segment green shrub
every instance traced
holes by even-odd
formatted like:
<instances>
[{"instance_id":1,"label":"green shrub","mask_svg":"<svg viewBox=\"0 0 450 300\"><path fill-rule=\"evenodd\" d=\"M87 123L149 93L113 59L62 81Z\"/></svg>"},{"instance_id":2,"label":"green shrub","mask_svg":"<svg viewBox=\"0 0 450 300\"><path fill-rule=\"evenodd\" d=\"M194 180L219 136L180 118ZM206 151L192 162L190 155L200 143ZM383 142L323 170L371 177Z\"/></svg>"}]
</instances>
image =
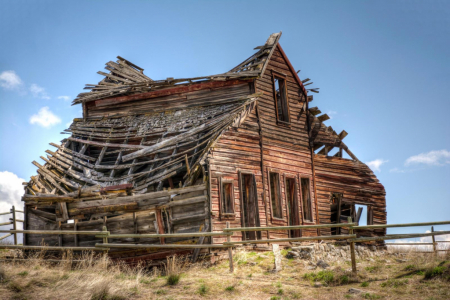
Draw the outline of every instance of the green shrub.
<instances>
[{"instance_id":1,"label":"green shrub","mask_svg":"<svg viewBox=\"0 0 450 300\"><path fill-rule=\"evenodd\" d=\"M371 273L375 273L379 271L380 271L381 267L378 265L374 266L369 266L365 268L365 270Z\"/></svg>"},{"instance_id":2,"label":"green shrub","mask_svg":"<svg viewBox=\"0 0 450 300\"><path fill-rule=\"evenodd\" d=\"M277 293L280 295L283 295L284 292L283 289L279 288L281 289L278 289Z\"/></svg>"},{"instance_id":3,"label":"green shrub","mask_svg":"<svg viewBox=\"0 0 450 300\"><path fill-rule=\"evenodd\" d=\"M363 287L368 287L369 286L369 282L362 282L360 286Z\"/></svg>"},{"instance_id":4,"label":"green shrub","mask_svg":"<svg viewBox=\"0 0 450 300\"><path fill-rule=\"evenodd\" d=\"M167 292L164 290L157 290L155 293L158 295L165 295Z\"/></svg>"},{"instance_id":5,"label":"green shrub","mask_svg":"<svg viewBox=\"0 0 450 300\"><path fill-rule=\"evenodd\" d=\"M392 279L390 279L385 282L381 283L380 287L390 287L397 288L406 285L408 283L408 279L400 280Z\"/></svg>"},{"instance_id":6,"label":"green shrub","mask_svg":"<svg viewBox=\"0 0 450 300\"><path fill-rule=\"evenodd\" d=\"M348 284L350 280L348 276L346 275L342 275L339 280L340 282L340 284Z\"/></svg>"},{"instance_id":7,"label":"green shrub","mask_svg":"<svg viewBox=\"0 0 450 300\"><path fill-rule=\"evenodd\" d=\"M170 285L175 285L179 282L180 276L180 274L172 274L167 277L167 284Z\"/></svg>"},{"instance_id":8,"label":"green shrub","mask_svg":"<svg viewBox=\"0 0 450 300\"><path fill-rule=\"evenodd\" d=\"M24 276L23 277L28 275L29 273L27 271L23 271L17 274L20 276Z\"/></svg>"},{"instance_id":9,"label":"green shrub","mask_svg":"<svg viewBox=\"0 0 450 300\"><path fill-rule=\"evenodd\" d=\"M427 270L425 273L424 278L427 279L433 279L433 278L442 276L444 273L446 268L443 266L438 266Z\"/></svg>"},{"instance_id":10,"label":"green shrub","mask_svg":"<svg viewBox=\"0 0 450 300\"><path fill-rule=\"evenodd\" d=\"M324 271L320 271L317 273L305 273L303 277L308 280L313 281L322 281L327 284L328 284L334 281L334 274L332 271L326 270L322 270Z\"/></svg>"},{"instance_id":11,"label":"green shrub","mask_svg":"<svg viewBox=\"0 0 450 300\"><path fill-rule=\"evenodd\" d=\"M225 288L226 291L230 291L228 292L234 291L235 287L233 286L229 286Z\"/></svg>"},{"instance_id":12,"label":"green shrub","mask_svg":"<svg viewBox=\"0 0 450 300\"><path fill-rule=\"evenodd\" d=\"M281 298L277 296L273 296L269 299L272 300L280 300Z\"/></svg>"},{"instance_id":13,"label":"green shrub","mask_svg":"<svg viewBox=\"0 0 450 300\"><path fill-rule=\"evenodd\" d=\"M199 288L199 290L198 291L201 296L205 295L207 293L208 289L208 287L204 284L202 284Z\"/></svg>"}]
</instances>

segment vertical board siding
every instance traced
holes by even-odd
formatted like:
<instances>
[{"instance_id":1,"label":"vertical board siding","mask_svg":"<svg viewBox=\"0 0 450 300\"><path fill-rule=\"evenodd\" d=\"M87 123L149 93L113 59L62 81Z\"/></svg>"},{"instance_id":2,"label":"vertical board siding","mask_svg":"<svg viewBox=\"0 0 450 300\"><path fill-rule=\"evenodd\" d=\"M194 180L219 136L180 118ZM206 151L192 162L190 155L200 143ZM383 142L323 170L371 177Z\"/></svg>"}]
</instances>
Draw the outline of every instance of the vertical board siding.
<instances>
[{"instance_id":1,"label":"vertical board siding","mask_svg":"<svg viewBox=\"0 0 450 300\"><path fill-rule=\"evenodd\" d=\"M260 224L262 227L267 226L265 205L262 198L263 186L261 168L261 152L258 119L256 113L256 108L254 108L247 117L243 123L238 129L234 128L228 130L222 135L208 156L211 172L211 194L213 231L222 231L226 226L226 222L229 221L231 227L242 227L241 212L242 214L239 172L250 173L255 175ZM230 180L233 182L234 190L235 213L234 218L222 218L220 214L220 198L219 194L220 188L220 182L219 177L223 180ZM231 238L232 241L238 241L242 240L242 233L236 232ZM213 237L213 243L221 243L227 240L223 237ZM262 232L262 237L267 238L266 232Z\"/></svg>"},{"instance_id":2,"label":"vertical board siding","mask_svg":"<svg viewBox=\"0 0 450 300\"><path fill-rule=\"evenodd\" d=\"M264 92L263 96L259 98L258 105L262 130L264 165L265 178L264 176L265 200L269 206L268 226L288 226L288 221L287 202L285 190L285 176L295 176L297 183L297 194L299 206L300 220L300 224L312 224L304 221L302 216L303 212L302 206L300 180L301 177L309 178L313 213L315 218L314 190L312 179L312 169L306 120L306 114L302 109L305 100L302 94L301 89L283 56L277 47L274 52L262 77L256 80L256 92ZM273 71L285 75L290 119L290 127L277 124L276 112L272 76ZM273 220L271 216L270 188L268 178L269 170L280 173L282 206L283 215L282 220ZM270 238L284 238L288 236L288 231L270 231ZM302 230L302 236L309 236L318 234L316 230Z\"/></svg>"}]
</instances>

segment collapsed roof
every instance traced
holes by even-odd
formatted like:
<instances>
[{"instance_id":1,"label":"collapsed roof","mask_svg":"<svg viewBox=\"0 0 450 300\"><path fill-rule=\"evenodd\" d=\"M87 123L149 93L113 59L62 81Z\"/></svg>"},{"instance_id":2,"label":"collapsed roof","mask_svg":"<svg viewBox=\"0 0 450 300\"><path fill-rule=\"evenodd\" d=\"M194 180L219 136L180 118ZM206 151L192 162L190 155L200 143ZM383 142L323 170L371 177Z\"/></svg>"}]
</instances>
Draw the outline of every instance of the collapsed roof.
<instances>
[{"instance_id":1,"label":"collapsed roof","mask_svg":"<svg viewBox=\"0 0 450 300\"><path fill-rule=\"evenodd\" d=\"M186 186L194 184L208 151L227 128L240 125L253 107L259 95L253 95L213 100L206 104L187 107L172 107L161 112L141 113L111 117L75 119L69 129L64 130L72 136L63 140L61 145L50 143L58 149L54 151L47 150L47 157L40 156L46 164L32 163L38 167L37 176L32 176L26 188L29 195L43 194L66 195L84 187L96 185L103 187L131 184L136 193L144 193L163 189L162 182L168 179L171 186ZM154 80L143 74L143 69L119 56L117 62L106 62L106 68L110 73L97 72L105 77L96 85L87 84L85 88L92 91L79 94L72 104L84 103L114 97L146 93L178 86L184 86L202 82L252 79L262 75L281 36L281 32L272 34L263 46L255 47L258 51L233 69L225 73L203 77L159 80ZM314 151L324 145L346 147L342 142L346 133L337 134L322 123L327 115L316 117L318 109L312 107L310 117L310 135ZM304 86L300 84L305 93Z\"/></svg>"},{"instance_id":2,"label":"collapsed roof","mask_svg":"<svg viewBox=\"0 0 450 300\"><path fill-rule=\"evenodd\" d=\"M85 88L92 91L85 93L80 93L74 101L73 99L73 104L78 104L84 102L89 102L104 98L121 95L126 95L147 92L170 87L207 81L223 81L233 79L242 79L255 78L264 73L267 63L281 36L281 32L271 35L263 46L255 47L259 50L243 62L229 71L224 73L213 75L190 78L168 78L164 80L152 80L143 73L144 69L119 56L117 62L108 61L105 68L109 73L99 71L98 74L106 77L97 84L86 84Z\"/></svg>"}]
</instances>

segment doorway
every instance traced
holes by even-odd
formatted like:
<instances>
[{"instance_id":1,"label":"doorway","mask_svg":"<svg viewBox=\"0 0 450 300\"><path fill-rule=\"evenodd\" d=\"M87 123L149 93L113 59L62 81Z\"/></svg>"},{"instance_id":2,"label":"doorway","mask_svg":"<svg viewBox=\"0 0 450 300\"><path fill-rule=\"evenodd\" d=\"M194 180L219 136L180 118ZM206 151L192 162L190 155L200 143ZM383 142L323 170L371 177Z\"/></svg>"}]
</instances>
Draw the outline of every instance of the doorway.
<instances>
[{"instance_id":1,"label":"doorway","mask_svg":"<svg viewBox=\"0 0 450 300\"><path fill-rule=\"evenodd\" d=\"M253 174L249 174L241 173L240 180L241 184L242 218L242 227L260 227L259 212L258 208L257 195L255 176ZM243 240L250 240L261 239L261 232L250 231L248 232L243 232Z\"/></svg>"},{"instance_id":2,"label":"doorway","mask_svg":"<svg viewBox=\"0 0 450 300\"><path fill-rule=\"evenodd\" d=\"M296 182L295 178L290 178L286 177L285 187L286 191L286 196L288 208L289 218L289 226L296 226L300 225L299 208ZM292 238L297 237L301 237L300 229L290 230L288 236Z\"/></svg>"}]
</instances>

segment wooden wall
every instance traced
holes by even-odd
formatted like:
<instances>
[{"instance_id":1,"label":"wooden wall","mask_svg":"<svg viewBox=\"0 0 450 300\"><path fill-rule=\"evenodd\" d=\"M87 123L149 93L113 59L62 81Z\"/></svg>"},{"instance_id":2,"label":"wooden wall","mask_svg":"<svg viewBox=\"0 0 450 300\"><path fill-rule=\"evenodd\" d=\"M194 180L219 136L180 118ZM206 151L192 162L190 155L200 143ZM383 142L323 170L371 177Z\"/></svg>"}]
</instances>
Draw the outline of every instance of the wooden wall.
<instances>
[{"instance_id":1,"label":"wooden wall","mask_svg":"<svg viewBox=\"0 0 450 300\"><path fill-rule=\"evenodd\" d=\"M330 193L343 193L343 202L366 205L371 205L373 208L373 225L386 224L387 219L385 195L385 189L367 165L361 162L343 158L333 157L322 155L314 155L318 201L319 207L320 222L324 224L330 223ZM381 229L370 232L366 232L358 231L357 233L364 236L377 235L385 235L385 229ZM322 230L322 234L330 234L330 229Z\"/></svg>"},{"instance_id":2,"label":"wooden wall","mask_svg":"<svg viewBox=\"0 0 450 300\"><path fill-rule=\"evenodd\" d=\"M141 114L158 111L180 109L188 107L203 105L212 105L217 103L215 102L225 103L227 99L233 100L234 98L248 95L248 81L232 80L234 81L216 82L210 88L197 84L201 90L196 90L195 85L192 86L191 91L183 92L183 89L174 87L172 91L167 91L166 96L161 96L153 98L149 94L149 98L131 101L121 102L115 103L108 99L93 101L87 103L87 117L93 117L114 116L118 115ZM108 106L103 104L109 103Z\"/></svg>"},{"instance_id":3,"label":"wooden wall","mask_svg":"<svg viewBox=\"0 0 450 300\"><path fill-rule=\"evenodd\" d=\"M248 116L245 121L238 129L233 128L225 132L211 151L209 155L209 164L211 175L211 200L213 231L220 231L226 227L226 221L230 222L231 227L241 227L241 213L239 181L239 171L254 174L257 188L259 215L261 226L266 226L266 214L262 194L261 153L259 129L258 121L255 107ZM220 214L219 193L219 182L221 177L224 180L232 180L234 189L235 217L227 219L221 218ZM242 239L242 233L236 233L232 237L232 241L237 241ZM225 242L226 238L220 237L215 237L212 242L217 243Z\"/></svg>"},{"instance_id":4,"label":"wooden wall","mask_svg":"<svg viewBox=\"0 0 450 300\"><path fill-rule=\"evenodd\" d=\"M258 99L257 107L238 130L234 129L228 131L220 138L218 143L211 153L210 157L212 201L213 221L213 229L217 231L224 228L227 220L221 220L219 214L219 178L232 179L234 184L236 212L235 219L230 221L231 227L241 227L241 216L239 182L239 171L255 173L257 187L259 214L261 226L283 226L288 225L288 216L285 192L285 176L295 177L297 182L297 194L300 216L302 213L299 178L310 178L311 201L313 206L313 214L315 219L314 191L312 176L311 157L309 148L305 113L302 109L304 102L300 88L281 53L278 47L274 52L262 79L257 79L254 86L255 92L264 92L263 96ZM272 71L286 75L291 126L289 127L277 124L274 98L273 94ZM268 177L269 170L280 173L283 214L282 220L273 220L272 218ZM262 232L262 238L279 238L288 236L288 232L273 231L269 232ZM303 230L302 236L316 235L317 230ZM240 240L242 236L236 233L233 239ZM223 238L215 238L214 243L222 242ZM301 218L301 224L315 224L304 222Z\"/></svg>"},{"instance_id":5,"label":"wooden wall","mask_svg":"<svg viewBox=\"0 0 450 300\"><path fill-rule=\"evenodd\" d=\"M315 224L315 218L314 191L313 184L311 158L308 142L306 115L302 109L305 99L302 95L301 89L289 67L278 46L277 46L269 62L265 72L261 79L256 80L256 92L262 91L265 94L259 99L258 104L262 129L263 151L264 170L265 174L264 179L265 197L271 216L271 208L269 194L270 192L268 178L268 173L269 169L280 173L283 212L283 221L273 220L269 217L268 225L273 225L288 226L286 199L285 192L285 175L294 175L297 179L297 196L299 200L299 208L301 224ZM272 72L276 72L286 75L288 100L289 104L290 118L290 128L276 123L276 111L273 91ZM314 222L305 222L302 217L303 213L301 202L299 178L304 177L310 178L310 188ZM274 231L270 233L270 238L287 237L287 232ZM302 236L315 235L316 230L303 230Z\"/></svg>"}]
</instances>

